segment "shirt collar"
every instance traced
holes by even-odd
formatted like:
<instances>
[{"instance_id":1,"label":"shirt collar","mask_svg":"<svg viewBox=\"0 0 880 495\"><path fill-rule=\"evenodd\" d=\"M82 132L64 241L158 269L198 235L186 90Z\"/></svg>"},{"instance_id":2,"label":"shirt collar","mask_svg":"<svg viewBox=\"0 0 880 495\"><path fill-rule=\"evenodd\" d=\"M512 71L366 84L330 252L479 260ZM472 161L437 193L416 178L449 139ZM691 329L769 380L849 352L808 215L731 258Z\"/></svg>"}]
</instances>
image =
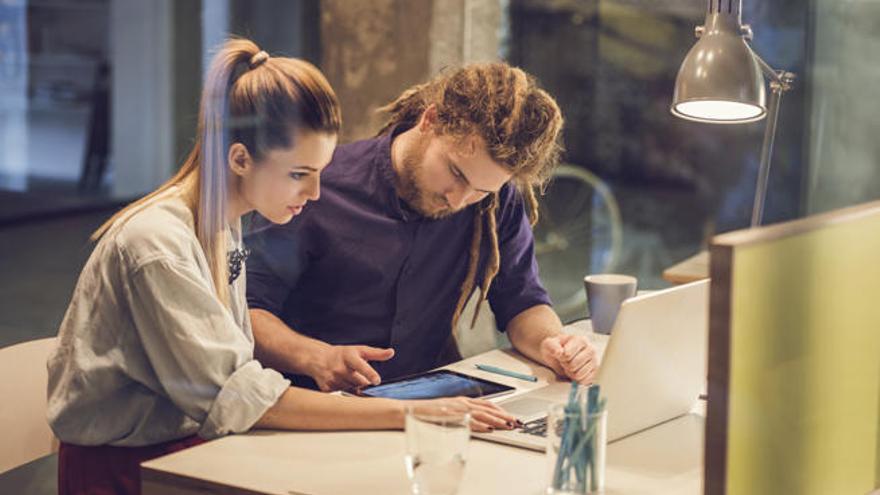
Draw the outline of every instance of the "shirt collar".
<instances>
[{"instance_id":1,"label":"shirt collar","mask_svg":"<svg viewBox=\"0 0 880 495\"><path fill-rule=\"evenodd\" d=\"M389 213L394 217L405 222L418 221L423 218L420 214L408 206L398 195L395 186L397 174L393 167L391 160L391 146L393 141L397 136L412 127L405 125L398 125L388 132L379 137L379 152L376 159L376 165L383 183L382 187L384 199L388 208Z\"/></svg>"}]
</instances>

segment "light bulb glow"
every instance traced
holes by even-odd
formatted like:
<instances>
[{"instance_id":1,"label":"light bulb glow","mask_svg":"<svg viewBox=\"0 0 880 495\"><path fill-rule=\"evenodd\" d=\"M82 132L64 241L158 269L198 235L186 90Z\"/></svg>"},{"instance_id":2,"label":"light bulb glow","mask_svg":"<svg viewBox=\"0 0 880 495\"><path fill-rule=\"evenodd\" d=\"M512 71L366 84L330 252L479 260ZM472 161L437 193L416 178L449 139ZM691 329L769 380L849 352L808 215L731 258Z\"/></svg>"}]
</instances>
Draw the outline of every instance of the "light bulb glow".
<instances>
[{"instance_id":1,"label":"light bulb glow","mask_svg":"<svg viewBox=\"0 0 880 495\"><path fill-rule=\"evenodd\" d=\"M674 113L683 118L703 122L736 123L754 122L764 117L766 111L762 106L738 102L723 100L696 100L677 103L674 107Z\"/></svg>"}]
</instances>

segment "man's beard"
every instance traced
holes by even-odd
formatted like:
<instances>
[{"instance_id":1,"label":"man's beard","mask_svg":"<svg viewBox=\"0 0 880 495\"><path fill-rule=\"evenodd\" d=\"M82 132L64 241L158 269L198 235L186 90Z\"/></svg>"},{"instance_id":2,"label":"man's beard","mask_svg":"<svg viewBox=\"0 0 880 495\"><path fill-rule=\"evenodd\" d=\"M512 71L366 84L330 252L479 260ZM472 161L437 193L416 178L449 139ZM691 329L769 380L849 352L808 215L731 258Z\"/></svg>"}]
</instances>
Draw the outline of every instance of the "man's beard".
<instances>
[{"instance_id":1,"label":"man's beard","mask_svg":"<svg viewBox=\"0 0 880 495\"><path fill-rule=\"evenodd\" d=\"M427 146L427 138L423 141L413 143L412 147L402 152L402 161L395 186L399 197L411 208L424 217L438 219L446 217L455 212L443 196L438 194L433 197L433 201L424 188L423 167L423 161Z\"/></svg>"}]
</instances>

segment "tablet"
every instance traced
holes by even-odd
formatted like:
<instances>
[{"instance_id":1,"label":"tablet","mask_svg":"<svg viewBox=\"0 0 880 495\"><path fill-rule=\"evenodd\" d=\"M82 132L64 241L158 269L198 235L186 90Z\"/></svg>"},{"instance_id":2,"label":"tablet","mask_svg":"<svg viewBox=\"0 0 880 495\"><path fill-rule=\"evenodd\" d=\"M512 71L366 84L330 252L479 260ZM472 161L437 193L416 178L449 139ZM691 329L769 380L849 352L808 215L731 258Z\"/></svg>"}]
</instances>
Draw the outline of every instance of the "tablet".
<instances>
[{"instance_id":1,"label":"tablet","mask_svg":"<svg viewBox=\"0 0 880 495\"><path fill-rule=\"evenodd\" d=\"M369 397L379 397L405 400L410 399L430 399L444 397L464 396L474 398L486 398L513 392L516 388L506 385L444 369L409 376L390 381L379 385L366 387L358 390L357 395Z\"/></svg>"}]
</instances>

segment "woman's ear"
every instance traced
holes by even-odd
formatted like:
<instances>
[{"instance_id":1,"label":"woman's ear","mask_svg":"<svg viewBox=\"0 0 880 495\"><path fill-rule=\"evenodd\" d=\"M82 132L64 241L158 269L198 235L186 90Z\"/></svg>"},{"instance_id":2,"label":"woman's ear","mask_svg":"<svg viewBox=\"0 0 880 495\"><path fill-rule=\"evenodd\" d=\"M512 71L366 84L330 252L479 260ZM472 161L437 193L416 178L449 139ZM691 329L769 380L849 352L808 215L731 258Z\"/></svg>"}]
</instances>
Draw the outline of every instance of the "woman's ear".
<instances>
[{"instance_id":1,"label":"woman's ear","mask_svg":"<svg viewBox=\"0 0 880 495\"><path fill-rule=\"evenodd\" d=\"M239 176L245 176L250 170L253 163L251 155L244 144L236 142L230 146L227 159L228 161L228 165L232 173Z\"/></svg>"}]
</instances>

